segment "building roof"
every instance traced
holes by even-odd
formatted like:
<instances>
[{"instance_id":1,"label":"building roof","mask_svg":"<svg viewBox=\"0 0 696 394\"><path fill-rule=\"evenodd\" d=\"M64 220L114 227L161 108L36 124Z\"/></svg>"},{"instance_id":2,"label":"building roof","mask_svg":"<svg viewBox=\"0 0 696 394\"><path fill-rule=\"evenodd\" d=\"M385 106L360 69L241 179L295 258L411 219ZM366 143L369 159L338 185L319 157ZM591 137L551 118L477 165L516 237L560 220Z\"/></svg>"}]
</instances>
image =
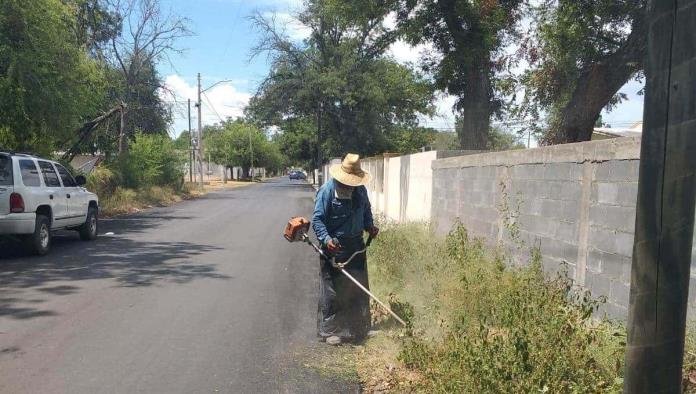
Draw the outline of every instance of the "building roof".
<instances>
[{"instance_id":1,"label":"building roof","mask_svg":"<svg viewBox=\"0 0 696 394\"><path fill-rule=\"evenodd\" d=\"M598 127L594 128L593 131L592 140L596 140L612 138L627 137L638 137L642 135L642 127L643 121L634 123L630 128L620 128Z\"/></svg>"}]
</instances>

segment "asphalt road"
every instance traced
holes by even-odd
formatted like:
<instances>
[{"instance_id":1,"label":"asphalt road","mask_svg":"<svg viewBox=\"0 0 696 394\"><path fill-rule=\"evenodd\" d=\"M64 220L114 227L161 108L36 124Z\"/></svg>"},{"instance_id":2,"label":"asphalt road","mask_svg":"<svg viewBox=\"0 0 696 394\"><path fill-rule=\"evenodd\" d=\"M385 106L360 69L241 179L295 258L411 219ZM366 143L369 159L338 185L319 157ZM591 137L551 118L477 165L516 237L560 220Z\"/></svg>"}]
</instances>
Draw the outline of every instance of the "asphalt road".
<instances>
[{"instance_id":1,"label":"asphalt road","mask_svg":"<svg viewBox=\"0 0 696 394\"><path fill-rule=\"evenodd\" d=\"M308 356L326 347L315 339L317 260L308 246L289 243L282 238L283 227L291 215L311 215L313 190L307 185L283 179L213 193L204 198L101 223L100 233L113 232L93 242L80 242L76 234L66 233L55 238L53 252L45 257L24 256L12 242L0 243L0 393L314 393L357 392L357 385L303 366Z\"/></svg>"}]
</instances>

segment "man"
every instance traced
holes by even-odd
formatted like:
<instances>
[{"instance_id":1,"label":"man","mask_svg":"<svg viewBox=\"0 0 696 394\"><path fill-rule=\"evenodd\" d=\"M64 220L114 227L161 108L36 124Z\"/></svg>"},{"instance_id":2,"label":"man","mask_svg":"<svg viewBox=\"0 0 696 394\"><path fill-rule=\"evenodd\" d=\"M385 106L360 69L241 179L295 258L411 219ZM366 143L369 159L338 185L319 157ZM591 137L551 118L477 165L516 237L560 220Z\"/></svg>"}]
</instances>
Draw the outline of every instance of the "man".
<instances>
[{"instance_id":1,"label":"man","mask_svg":"<svg viewBox=\"0 0 696 394\"><path fill-rule=\"evenodd\" d=\"M380 231L374 226L370 203L365 185L369 180L369 174L361 169L358 154L347 154L341 163L331 167L329 172L333 178L318 190L312 224L314 231L326 254L335 257L338 262L346 261L354 252L364 249L363 231L367 231L373 238ZM371 324L369 305L369 296L362 291L327 260L322 257L320 261L320 295L318 317L318 335L330 344L335 345L348 340L361 340L366 336ZM364 253L356 256L344 269L368 289L366 258Z\"/></svg>"}]
</instances>

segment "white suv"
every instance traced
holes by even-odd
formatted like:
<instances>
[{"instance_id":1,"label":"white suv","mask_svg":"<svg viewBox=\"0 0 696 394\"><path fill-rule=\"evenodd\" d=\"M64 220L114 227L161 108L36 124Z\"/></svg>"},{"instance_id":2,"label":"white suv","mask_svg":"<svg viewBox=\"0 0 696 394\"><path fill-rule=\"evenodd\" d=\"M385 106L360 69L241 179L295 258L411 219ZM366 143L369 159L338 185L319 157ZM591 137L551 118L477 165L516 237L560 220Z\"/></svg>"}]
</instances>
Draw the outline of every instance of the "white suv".
<instances>
[{"instance_id":1,"label":"white suv","mask_svg":"<svg viewBox=\"0 0 696 394\"><path fill-rule=\"evenodd\" d=\"M63 166L56 162L22 154L0 152L0 235L17 235L32 252L41 255L48 253L51 243L52 230L63 229L78 230L82 240L93 240L97 237L98 227L98 197L82 187L86 181L84 176L73 177Z\"/></svg>"}]
</instances>

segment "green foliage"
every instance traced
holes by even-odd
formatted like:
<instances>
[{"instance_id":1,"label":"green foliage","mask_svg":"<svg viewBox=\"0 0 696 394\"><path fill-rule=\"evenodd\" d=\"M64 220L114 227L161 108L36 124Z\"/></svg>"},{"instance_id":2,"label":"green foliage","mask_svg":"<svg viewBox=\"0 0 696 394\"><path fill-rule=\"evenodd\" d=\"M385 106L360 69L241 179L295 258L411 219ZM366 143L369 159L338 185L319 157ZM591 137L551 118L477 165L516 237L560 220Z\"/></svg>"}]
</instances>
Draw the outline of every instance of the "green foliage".
<instances>
[{"instance_id":1,"label":"green foliage","mask_svg":"<svg viewBox=\"0 0 696 394\"><path fill-rule=\"evenodd\" d=\"M269 53L272 60L271 72L250 104L247 113L249 118L263 125L275 125L290 136L283 143L294 147L291 159L300 162L315 160L318 143L323 157L343 155L347 151L355 151L365 156L390 150L411 150L416 147L395 146L391 137L405 130L411 130L417 123L417 115L432 113L433 92L427 79L407 67L398 64L386 56L386 49L397 36L383 27L382 22L393 7L389 2L381 3L368 1L346 2L334 0L310 1L300 21L313 32L302 44L280 36L272 22L259 17L254 21L265 36L257 51ZM408 142L408 136L401 141Z\"/></svg>"},{"instance_id":2,"label":"green foliage","mask_svg":"<svg viewBox=\"0 0 696 394\"><path fill-rule=\"evenodd\" d=\"M138 188L148 186L180 186L183 174L183 159L175 149L172 140L167 136L137 133L127 155L120 157L117 163L125 186L133 188Z\"/></svg>"},{"instance_id":3,"label":"green foliage","mask_svg":"<svg viewBox=\"0 0 696 394\"><path fill-rule=\"evenodd\" d=\"M464 122L458 131L461 149L485 149L492 114L500 114L501 104L499 93L495 91L496 73L504 70L508 63L502 51L506 37L514 37L516 24L520 17L522 0L487 1L424 0L400 0L398 15L399 27L408 41L413 44L429 43L435 48L435 52L427 54L421 62L423 69L433 77L435 87L457 97L456 107L464 116Z\"/></svg>"},{"instance_id":4,"label":"green foliage","mask_svg":"<svg viewBox=\"0 0 696 394\"><path fill-rule=\"evenodd\" d=\"M535 28L522 46L525 57L532 67L521 77L525 90L525 96L514 113L517 117L525 116L537 121L534 127L541 136L542 141L561 142L572 140L572 136L557 135L566 132L563 127L565 112L569 106L577 106L577 102L585 104L579 111L589 112L592 119L587 123L590 128L604 108L610 109L625 99L625 95L617 93L618 89L632 78L640 78L647 34L647 26L643 23L647 0L567 0L555 1L545 0L531 10ZM548 114L546 126L538 121L544 114ZM609 86L617 86L607 93L601 91ZM591 80L584 80L591 76L598 84L593 86ZM518 90L519 86L511 85L511 89Z\"/></svg>"},{"instance_id":5,"label":"green foliage","mask_svg":"<svg viewBox=\"0 0 696 394\"><path fill-rule=\"evenodd\" d=\"M431 145L433 150L454 150L459 149L460 144L456 133L452 132L438 132L435 136L433 141Z\"/></svg>"},{"instance_id":6,"label":"green foliage","mask_svg":"<svg viewBox=\"0 0 696 394\"><path fill-rule=\"evenodd\" d=\"M191 143L190 134L188 130L184 130L186 131L182 131L179 135L173 142L175 149L188 152L191 148Z\"/></svg>"},{"instance_id":7,"label":"green foliage","mask_svg":"<svg viewBox=\"0 0 696 394\"><path fill-rule=\"evenodd\" d=\"M311 118L296 118L292 119L288 119L282 122L282 130L273 136L273 141L288 160L288 165L296 167L307 168L311 168L316 158L317 131L316 122L313 122Z\"/></svg>"},{"instance_id":8,"label":"green foliage","mask_svg":"<svg viewBox=\"0 0 696 394\"><path fill-rule=\"evenodd\" d=\"M22 1L18 0L0 0L0 146L10 149L33 151L43 155L50 155L54 147L70 136L85 117L96 114L104 88L104 75L97 62L89 57L76 35L77 27L73 8L63 1L57 0Z\"/></svg>"},{"instance_id":9,"label":"green foliage","mask_svg":"<svg viewBox=\"0 0 696 394\"><path fill-rule=\"evenodd\" d=\"M205 148L214 162L230 167L238 166L247 169L251 167L264 167L274 172L284 167L284 158L281 154L277 144L271 143L264 132L256 125L240 120L231 120L214 127L208 127L205 132Z\"/></svg>"},{"instance_id":10,"label":"green foliage","mask_svg":"<svg viewBox=\"0 0 696 394\"><path fill-rule=\"evenodd\" d=\"M116 151L121 119L115 116L104 119L93 129L86 126L87 135L79 135L82 127L123 102L127 104L124 129L126 135L132 140L136 132L165 134L171 119L170 109L160 96L161 80L156 70L157 62L175 48L173 41L188 32L184 22L161 13L158 0L141 0L122 2L99 0L0 0L0 147L49 156L57 151L84 152L99 152L109 155ZM124 31L137 37L124 37ZM131 24L128 29L123 29L124 23Z\"/></svg>"},{"instance_id":11,"label":"green foliage","mask_svg":"<svg viewBox=\"0 0 696 394\"><path fill-rule=\"evenodd\" d=\"M500 128L496 127L492 127L489 134L488 145L489 150L497 151L517 149L524 149L525 145L520 142L520 137L517 135L509 133L504 131Z\"/></svg>"},{"instance_id":12,"label":"green foliage","mask_svg":"<svg viewBox=\"0 0 696 394\"><path fill-rule=\"evenodd\" d=\"M417 153L422 148L431 145L435 140L437 132L433 129L421 127L411 127L402 129L395 130L391 133L390 140L392 143L392 148L388 150L393 153L406 154Z\"/></svg>"},{"instance_id":13,"label":"green foliage","mask_svg":"<svg viewBox=\"0 0 696 394\"><path fill-rule=\"evenodd\" d=\"M116 190L121 182L121 175L104 165L102 165L97 167L91 172L87 178L87 183L86 185L87 189L95 193L101 197L105 197L114 194Z\"/></svg>"},{"instance_id":14,"label":"green foliage","mask_svg":"<svg viewBox=\"0 0 696 394\"><path fill-rule=\"evenodd\" d=\"M610 322L595 320L592 316L602 301L594 299L587 293L574 287L571 280L565 275L550 277L543 273L536 253L526 265L511 265L504 255L490 251L478 240L471 238L463 227L457 225L444 241L437 238L427 226L415 224L384 229L370 251L371 271L371 286L378 295L391 294L392 303L412 316L409 320L411 326L402 344L400 358L403 363L423 377L415 390L425 392L478 392L493 393L564 392L587 393L620 391L625 340L625 329Z\"/></svg>"}]
</instances>

